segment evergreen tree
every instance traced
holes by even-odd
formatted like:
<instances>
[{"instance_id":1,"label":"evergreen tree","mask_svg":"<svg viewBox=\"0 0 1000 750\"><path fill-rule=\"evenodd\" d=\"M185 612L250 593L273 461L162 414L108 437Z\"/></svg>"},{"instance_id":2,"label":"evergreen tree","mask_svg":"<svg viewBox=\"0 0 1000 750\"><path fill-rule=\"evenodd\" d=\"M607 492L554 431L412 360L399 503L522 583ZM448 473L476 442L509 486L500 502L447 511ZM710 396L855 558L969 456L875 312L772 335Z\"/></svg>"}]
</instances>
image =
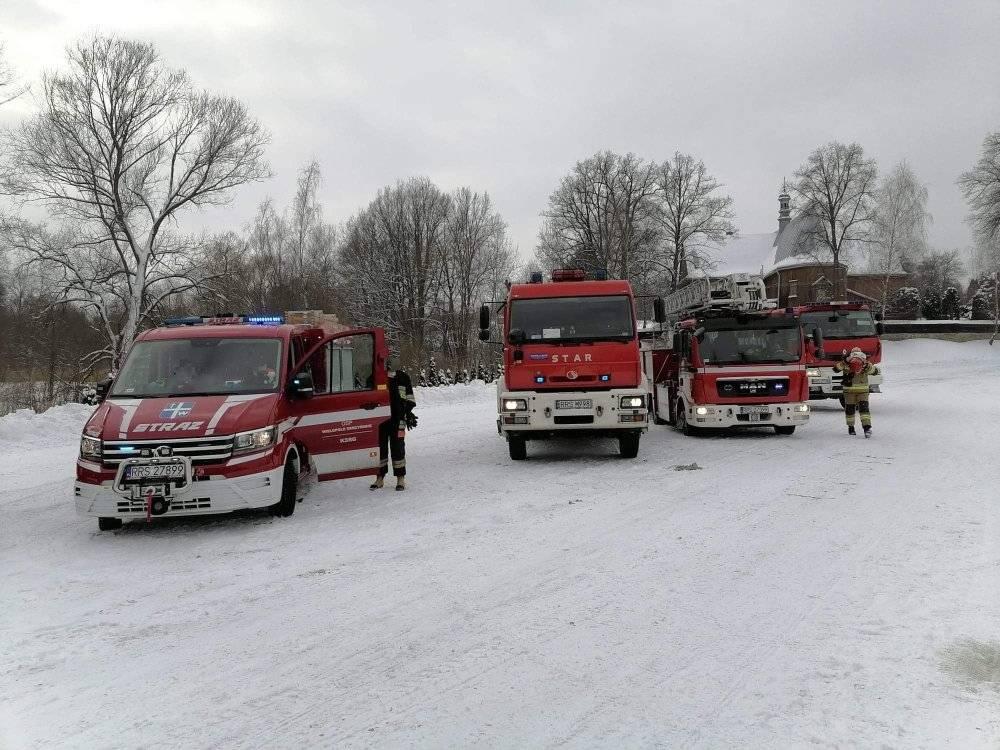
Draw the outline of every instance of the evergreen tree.
<instances>
[{"instance_id":1,"label":"evergreen tree","mask_svg":"<svg viewBox=\"0 0 1000 750\"><path fill-rule=\"evenodd\" d=\"M946 289L941 301L941 315L943 319L953 320L960 318L961 308L961 297L956 287L952 286Z\"/></svg>"}]
</instances>

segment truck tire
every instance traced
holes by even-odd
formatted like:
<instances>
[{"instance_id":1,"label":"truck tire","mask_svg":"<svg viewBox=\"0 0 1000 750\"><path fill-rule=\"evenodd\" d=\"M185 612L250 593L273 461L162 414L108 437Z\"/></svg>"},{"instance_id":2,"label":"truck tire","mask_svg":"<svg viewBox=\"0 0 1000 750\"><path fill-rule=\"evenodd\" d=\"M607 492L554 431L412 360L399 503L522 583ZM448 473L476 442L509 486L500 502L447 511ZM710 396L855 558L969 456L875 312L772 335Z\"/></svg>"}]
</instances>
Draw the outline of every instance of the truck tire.
<instances>
[{"instance_id":1,"label":"truck tire","mask_svg":"<svg viewBox=\"0 0 1000 750\"><path fill-rule=\"evenodd\" d=\"M509 455L511 459L516 461L525 460L527 456L526 441L523 437L508 436L508 443Z\"/></svg>"},{"instance_id":2,"label":"truck tire","mask_svg":"<svg viewBox=\"0 0 1000 750\"><path fill-rule=\"evenodd\" d=\"M297 487L298 477L295 470L294 461L290 456L285 465L284 469L281 493L279 501L269 508L272 515L283 517L288 517L294 514L297 500Z\"/></svg>"},{"instance_id":3,"label":"truck tire","mask_svg":"<svg viewBox=\"0 0 1000 750\"><path fill-rule=\"evenodd\" d=\"M775 432L779 435L791 435L795 432L796 426L794 425L786 426L776 425L774 426Z\"/></svg>"},{"instance_id":4,"label":"truck tire","mask_svg":"<svg viewBox=\"0 0 1000 750\"><path fill-rule=\"evenodd\" d=\"M631 459L636 457L638 453L641 435L637 433L621 434L618 438L620 456L623 458Z\"/></svg>"},{"instance_id":5,"label":"truck tire","mask_svg":"<svg viewBox=\"0 0 1000 750\"><path fill-rule=\"evenodd\" d=\"M682 400L678 399L676 406L674 424L675 428L685 435L690 436L694 436L701 433L700 428L690 425L686 417L686 411Z\"/></svg>"},{"instance_id":6,"label":"truck tire","mask_svg":"<svg viewBox=\"0 0 1000 750\"><path fill-rule=\"evenodd\" d=\"M98 526L100 531L109 531L119 529L122 527L123 523L122 519L113 517L98 517Z\"/></svg>"}]
</instances>

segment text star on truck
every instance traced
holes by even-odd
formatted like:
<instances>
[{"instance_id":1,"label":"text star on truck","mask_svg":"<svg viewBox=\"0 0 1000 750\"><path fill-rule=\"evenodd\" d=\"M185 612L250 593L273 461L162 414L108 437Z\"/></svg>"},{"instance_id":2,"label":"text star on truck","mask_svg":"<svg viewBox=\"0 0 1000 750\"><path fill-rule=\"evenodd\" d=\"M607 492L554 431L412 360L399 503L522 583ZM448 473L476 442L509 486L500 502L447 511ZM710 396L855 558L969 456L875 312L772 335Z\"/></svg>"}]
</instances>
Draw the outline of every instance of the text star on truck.
<instances>
[{"instance_id":1,"label":"text star on truck","mask_svg":"<svg viewBox=\"0 0 1000 750\"><path fill-rule=\"evenodd\" d=\"M790 312L773 312L773 301L765 299L763 279L746 273L717 278L700 277L658 302L657 321L670 320L669 336L644 340L645 367L652 380L655 421L672 424L687 435L705 430L771 426L778 434L789 435L809 420L808 385L805 370L804 336L799 318ZM822 345L822 332L814 332Z\"/></svg>"},{"instance_id":2,"label":"text star on truck","mask_svg":"<svg viewBox=\"0 0 1000 750\"><path fill-rule=\"evenodd\" d=\"M793 313L799 316L807 333L814 327L822 329L825 347L818 347L811 337L806 342L807 366L810 388L810 399L842 398L842 384L843 374L834 370L835 363L854 347L859 347L866 355L869 361L879 365L882 359L882 348L880 338L883 324L871 312L867 305L844 302L814 303L793 307ZM881 392L882 374L869 376L869 382L872 392Z\"/></svg>"},{"instance_id":3,"label":"text star on truck","mask_svg":"<svg viewBox=\"0 0 1000 750\"><path fill-rule=\"evenodd\" d=\"M83 429L74 490L77 511L98 518L100 529L109 531L128 519L222 513L249 508L269 508L278 516L293 514L301 480L314 472L320 481L376 474L379 462L378 427L390 414L384 333L381 329L354 329L331 335L312 325L285 325L280 317L228 317L211 319L185 318L141 334L116 377L102 388L103 400Z\"/></svg>"},{"instance_id":4,"label":"text star on truck","mask_svg":"<svg viewBox=\"0 0 1000 750\"><path fill-rule=\"evenodd\" d=\"M511 285L498 314L503 346L503 376L497 381L498 431L507 441L511 460L525 460L528 440L573 436L617 438L621 456L631 458L637 456L641 434L648 429L648 392L643 375L637 335L635 303L630 283L620 280L588 279L582 269L553 270L550 282L543 281L542 273L533 273L529 283ZM482 306L480 339L490 340L490 306Z\"/></svg>"}]
</instances>

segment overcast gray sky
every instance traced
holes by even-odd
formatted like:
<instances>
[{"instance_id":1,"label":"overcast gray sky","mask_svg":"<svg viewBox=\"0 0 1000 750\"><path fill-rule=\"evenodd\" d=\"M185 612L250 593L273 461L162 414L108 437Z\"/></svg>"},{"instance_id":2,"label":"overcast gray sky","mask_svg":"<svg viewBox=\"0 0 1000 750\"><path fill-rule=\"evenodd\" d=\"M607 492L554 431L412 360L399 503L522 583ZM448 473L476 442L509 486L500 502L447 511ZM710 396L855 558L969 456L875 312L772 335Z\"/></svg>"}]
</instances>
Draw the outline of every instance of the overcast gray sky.
<instances>
[{"instance_id":1,"label":"overcast gray sky","mask_svg":"<svg viewBox=\"0 0 1000 750\"><path fill-rule=\"evenodd\" d=\"M931 241L941 249L962 248L971 243L955 178L975 162L984 134L1000 127L1000 1L734 2L420 2L264 0L0 0L0 40L6 41L10 61L28 81L63 62L65 45L96 31L155 41L168 65L187 69L197 85L240 97L274 135L268 154L275 177L264 185L240 191L231 207L205 214L210 226L242 225L265 194L287 203L299 167L315 156L324 170L323 198L327 220L340 221L368 202L381 186L410 175L427 175L445 190L466 184L491 193L524 257L532 254L545 199L574 162L605 148L659 160L678 150L701 157L734 198L739 229L748 233L775 229L780 180L791 174L813 148L833 139L860 142L884 171L905 158L930 191ZM30 98L5 107L0 120L9 124L32 110Z\"/></svg>"}]
</instances>

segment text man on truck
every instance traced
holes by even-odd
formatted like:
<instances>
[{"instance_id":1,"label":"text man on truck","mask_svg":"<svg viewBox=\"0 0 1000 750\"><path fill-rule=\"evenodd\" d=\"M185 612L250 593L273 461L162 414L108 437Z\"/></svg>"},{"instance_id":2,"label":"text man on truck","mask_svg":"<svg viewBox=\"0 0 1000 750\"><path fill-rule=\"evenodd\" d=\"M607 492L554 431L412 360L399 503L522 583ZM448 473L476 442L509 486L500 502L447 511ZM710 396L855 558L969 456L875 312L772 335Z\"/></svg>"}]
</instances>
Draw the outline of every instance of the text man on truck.
<instances>
[{"instance_id":1,"label":"text man on truck","mask_svg":"<svg viewBox=\"0 0 1000 750\"><path fill-rule=\"evenodd\" d=\"M497 314L503 339L504 374L498 381L498 431L507 441L512 460L526 459L526 441L557 437L612 437L618 439L620 455L629 459L637 455L641 435L648 427L648 391L642 371L637 333L634 297L629 282L621 280L588 279L583 270L553 270L550 282L543 281L542 273L534 273L529 283L511 285L507 298ZM490 308L484 305L480 316L481 340L489 340Z\"/></svg>"}]
</instances>

